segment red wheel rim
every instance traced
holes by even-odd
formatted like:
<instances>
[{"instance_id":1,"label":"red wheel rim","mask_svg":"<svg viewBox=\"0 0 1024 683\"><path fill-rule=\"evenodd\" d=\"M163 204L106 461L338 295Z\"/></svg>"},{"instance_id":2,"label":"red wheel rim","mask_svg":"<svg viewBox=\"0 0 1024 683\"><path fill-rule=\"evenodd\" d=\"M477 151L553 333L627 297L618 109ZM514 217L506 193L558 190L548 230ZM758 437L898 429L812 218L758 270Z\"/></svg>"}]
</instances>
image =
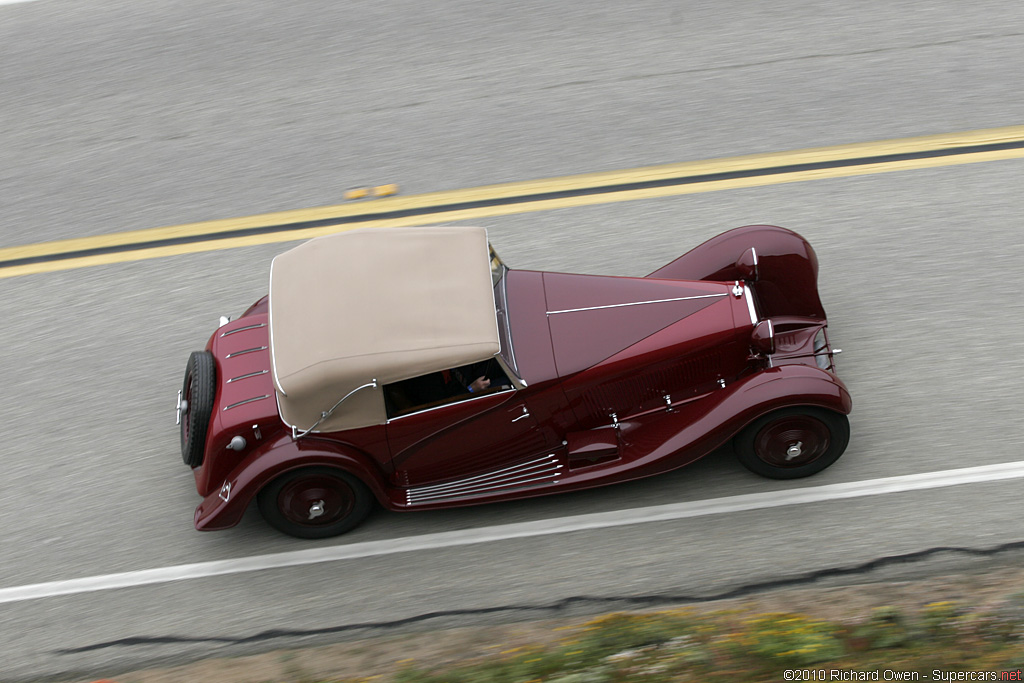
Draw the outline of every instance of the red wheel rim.
<instances>
[{"instance_id":1,"label":"red wheel rim","mask_svg":"<svg viewBox=\"0 0 1024 683\"><path fill-rule=\"evenodd\" d=\"M288 482L281 491L278 497L278 509L289 522L304 526L322 526L334 523L348 516L355 507L355 494L349 484L342 479L323 474L310 474Z\"/></svg>"},{"instance_id":2,"label":"red wheel rim","mask_svg":"<svg viewBox=\"0 0 1024 683\"><path fill-rule=\"evenodd\" d=\"M759 431L754 441L754 450L758 457L769 465L782 468L793 468L807 465L826 453L830 443L830 430L823 422L813 417L804 415L797 415L778 419L768 424Z\"/></svg>"}]
</instances>

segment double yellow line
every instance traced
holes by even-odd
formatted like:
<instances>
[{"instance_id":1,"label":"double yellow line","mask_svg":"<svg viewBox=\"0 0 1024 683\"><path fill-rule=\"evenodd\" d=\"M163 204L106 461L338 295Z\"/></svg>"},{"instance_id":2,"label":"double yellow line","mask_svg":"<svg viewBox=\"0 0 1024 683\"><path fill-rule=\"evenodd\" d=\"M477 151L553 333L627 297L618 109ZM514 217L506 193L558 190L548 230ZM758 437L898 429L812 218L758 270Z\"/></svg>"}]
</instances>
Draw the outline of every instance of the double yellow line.
<instances>
[{"instance_id":1,"label":"double yellow line","mask_svg":"<svg viewBox=\"0 0 1024 683\"><path fill-rule=\"evenodd\" d=\"M229 248L308 239L316 236L363 227L386 227L434 224L553 209L731 189L1024 157L1024 125L1001 128L673 164L520 182L282 212L57 241L0 249L0 278Z\"/></svg>"}]
</instances>

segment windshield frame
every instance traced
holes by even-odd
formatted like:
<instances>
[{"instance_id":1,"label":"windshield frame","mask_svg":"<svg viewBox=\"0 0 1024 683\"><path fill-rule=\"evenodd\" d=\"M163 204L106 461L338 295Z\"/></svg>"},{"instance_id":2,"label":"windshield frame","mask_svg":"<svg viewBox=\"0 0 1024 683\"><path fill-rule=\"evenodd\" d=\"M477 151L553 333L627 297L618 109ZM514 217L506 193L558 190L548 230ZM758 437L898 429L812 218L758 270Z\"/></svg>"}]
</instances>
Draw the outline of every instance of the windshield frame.
<instances>
[{"instance_id":1,"label":"windshield frame","mask_svg":"<svg viewBox=\"0 0 1024 683\"><path fill-rule=\"evenodd\" d=\"M520 376L515 356L507 312L507 274L509 270L491 246L490 254L496 318L498 328L499 352L496 357L511 380L521 388L528 385Z\"/></svg>"}]
</instances>

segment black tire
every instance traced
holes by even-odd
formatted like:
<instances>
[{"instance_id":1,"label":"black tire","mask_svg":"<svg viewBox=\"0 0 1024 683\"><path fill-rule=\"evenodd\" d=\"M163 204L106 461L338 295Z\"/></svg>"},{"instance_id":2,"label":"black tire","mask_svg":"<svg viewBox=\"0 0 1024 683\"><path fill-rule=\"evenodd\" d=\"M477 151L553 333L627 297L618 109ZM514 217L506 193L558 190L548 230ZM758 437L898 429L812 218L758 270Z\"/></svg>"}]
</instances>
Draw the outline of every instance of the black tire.
<instances>
[{"instance_id":1,"label":"black tire","mask_svg":"<svg viewBox=\"0 0 1024 683\"><path fill-rule=\"evenodd\" d=\"M763 416L744 429L734 440L734 449L740 462L752 472L772 479L793 479L813 475L830 466L842 455L848 445L850 434L849 422L846 416L829 410L811 407L794 407L779 410Z\"/></svg>"},{"instance_id":2,"label":"black tire","mask_svg":"<svg viewBox=\"0 0 1024 683\"><path fill-rule=\"evenodd\" d=\"M358 526L369 513L372 506L372 494L358 478L342 470L331 467L308 467L285 473L263 488L258 495L258 506L262 515L271 526L284 533L298 538L319 539L340 535Z\"/></svg>"},{"instance_id":3,"label":"black tire","mask_svg":"<svg viewBox=\"0 0 1024 683\"><path fill-rule=\"evenodd\" d=\"M190 467L199 467L203 463L207 433L214 405L216 386L216 369L214 357L208 351L196 351L191 354L187 362L183 385L181 401L187 401L187 408L181 413L180 426L181 452L184 463Z\"/></svg>"}]
</instances>

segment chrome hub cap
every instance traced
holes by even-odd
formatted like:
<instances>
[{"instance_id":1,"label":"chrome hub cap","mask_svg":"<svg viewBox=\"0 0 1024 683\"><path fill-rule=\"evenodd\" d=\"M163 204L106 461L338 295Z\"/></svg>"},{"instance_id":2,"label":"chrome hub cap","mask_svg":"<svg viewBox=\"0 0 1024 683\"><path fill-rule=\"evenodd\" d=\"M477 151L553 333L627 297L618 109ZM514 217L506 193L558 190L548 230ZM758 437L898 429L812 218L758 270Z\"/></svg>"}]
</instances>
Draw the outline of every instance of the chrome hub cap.
<instances>
[{"instance_id":1,"label":"chrome hub cap","mask_svg":"<svg viewBox=\"0 0 1024 683\"><path fill-rule=\"evenodd\" d=\"M802 442L799 441L794 444L792 444L788 447L786 457L786 461L791 460L800 456L802 451Z\"/></svg>"},{"instance_id":2,"label":"chrome hub cap","mask_svg":"<svg viewBox=\"0 0 1024 683\"><path fill-rule=\"evenodd\" d=\"M780 418L767 424L759 431L754 440L754 451L761 460L770 465L785 468L802 467L816 460L827 452L831 441L828 427L815 417L808 415L792 415Z\"/></svg>"},{"instance_id":3,"label":"chrome hub cap","mask_svg":"<svg viewBox=\"0 0 1024 683\"><path fill-rule=\"evenodd\" d=\"M332 524L348 516L354 510L356 495L346 481L340 478L320 473L313 473L294 479L284 486L279 495L277 503L279 511L290 522L305 526L322 526Z\"/></svg>"},{"instance_id":4,"label":"chrome hub cap","mask_svg":"<svg viewBox=\"0 0 1024 683\"><path fill-rule=\"evenodd\" d=\"M180 425L183 414L187 413L188 409L188 400L182 397L182 391L179 390L177 398L176 411L177 415L175 424Z\"/></svg>"}]
</instances>

